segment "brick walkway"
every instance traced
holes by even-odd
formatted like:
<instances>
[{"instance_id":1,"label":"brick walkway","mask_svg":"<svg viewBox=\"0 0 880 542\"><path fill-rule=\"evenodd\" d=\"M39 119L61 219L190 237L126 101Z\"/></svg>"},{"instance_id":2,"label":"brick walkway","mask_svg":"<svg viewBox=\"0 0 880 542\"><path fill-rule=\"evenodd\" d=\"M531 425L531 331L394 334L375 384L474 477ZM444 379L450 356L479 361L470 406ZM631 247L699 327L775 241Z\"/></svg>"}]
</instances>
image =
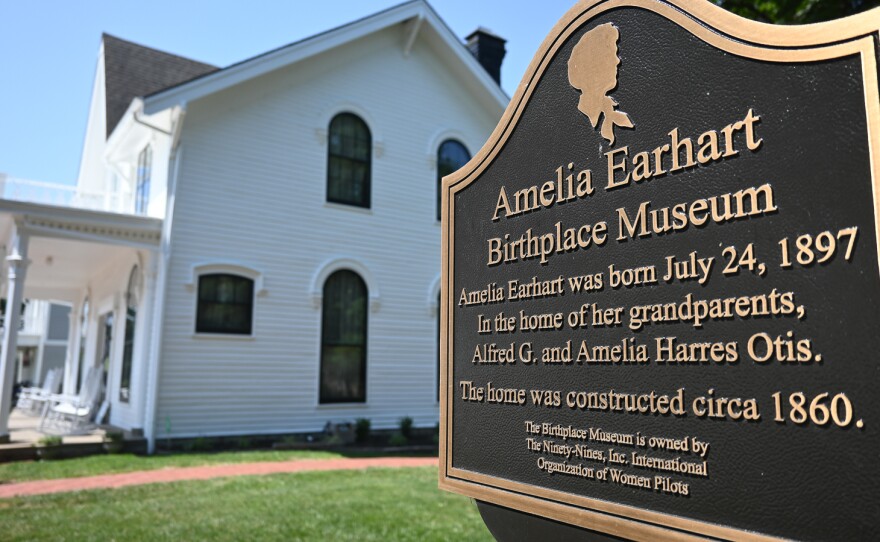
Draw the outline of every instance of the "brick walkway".
<instances>
[{"instance_id":1,"label":"brick walkway","mask_svg":"<svg viewBox=\"0 0 880 542\"><path fill-rule=\"evenodd\" d=\"M196 467L168 468L157 470L51 480L43 480L6 484L0 484L0 498L45 494L107 488L115 488L136 485L192 480L201 480L224 477L258 475L312 471L343 470L353 470L379 467L390 468L431 466L438 466L437 457L418 458L400 457L381 457L379 458L351 458L323 460L305 460L216 465Z\"/></svg>"}]
</instances>

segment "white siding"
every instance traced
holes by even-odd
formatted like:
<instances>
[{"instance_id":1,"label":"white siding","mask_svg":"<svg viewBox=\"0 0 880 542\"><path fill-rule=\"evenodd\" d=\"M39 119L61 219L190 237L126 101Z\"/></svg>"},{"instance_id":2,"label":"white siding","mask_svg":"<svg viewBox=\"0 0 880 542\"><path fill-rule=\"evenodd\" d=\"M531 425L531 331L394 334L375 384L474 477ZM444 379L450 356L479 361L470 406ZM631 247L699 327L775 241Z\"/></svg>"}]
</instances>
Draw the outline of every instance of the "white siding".
<instances>
[{"instance_id":1,"label":"white siding","mask_svg":"<svg viewBox=\"0 0 880 542\"><path fill-rule=\"evenodd\" d=\"M180 436L315 431L328 422L370 418L375 428L391 428L406 414L420 426L431 426L439 420L436 398L436 316L429 311L429 291L439 275L440 228L436 220L436 172L433 160L440 133L456 131L472 154L478 150L493 128L501 111L484 112L428 45L419 40L409 55L404 57L402 28L394 28L189 104L182 136L181 163L171 235L172 248L164 320L156 436ZM368 269L380 291L379 308L368 313L367 402L362 405L318 405L321 311L312 304L312 278L325 262L338 256L356 260ZM262 272L266 294L255 298L253 339L194 337L196 290L191 287L193 265L234 262ZM371 210L325 204L327 151L326 128L333 113L354 106L371 128L374 142Z\"/></svg>"}]
</instances>

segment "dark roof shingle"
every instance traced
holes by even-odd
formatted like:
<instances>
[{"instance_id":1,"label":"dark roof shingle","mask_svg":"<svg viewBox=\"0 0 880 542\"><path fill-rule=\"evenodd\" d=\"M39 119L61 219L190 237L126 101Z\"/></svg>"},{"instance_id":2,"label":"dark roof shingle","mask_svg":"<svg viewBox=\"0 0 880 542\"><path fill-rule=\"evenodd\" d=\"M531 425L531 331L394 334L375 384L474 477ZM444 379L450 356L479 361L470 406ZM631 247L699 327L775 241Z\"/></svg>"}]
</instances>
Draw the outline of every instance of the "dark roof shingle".
<instances>
[{"instance_id":1,"label":"dark roof shingle","mask_svg":"<svg viewBox=\"0 0 880 542\"><path fill-rule=\"evenodd\" d=\"M106 134L108 138L135 97L141 97L217 70L217 67L139 45L105 33L102 37L104 48L104 61L106 108Z\"/></svg>"}]
</instances>

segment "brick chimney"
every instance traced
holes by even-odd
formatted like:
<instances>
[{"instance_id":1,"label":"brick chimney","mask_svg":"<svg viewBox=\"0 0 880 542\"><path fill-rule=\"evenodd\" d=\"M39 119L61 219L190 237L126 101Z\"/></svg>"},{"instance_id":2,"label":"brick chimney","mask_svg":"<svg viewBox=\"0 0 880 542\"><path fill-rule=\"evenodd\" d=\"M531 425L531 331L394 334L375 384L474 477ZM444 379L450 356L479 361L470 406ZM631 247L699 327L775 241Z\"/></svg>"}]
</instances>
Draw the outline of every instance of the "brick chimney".
<instances>
[{"instance_id":1,"label":"brick chimney","mask_svg":"<svg viewBox=\"0 0 880 542\"><path fill-rule=\"evenodd\" d=\"M506 53L505 46L506 40L492 33L483 27L480 27L465 38L467 47L474 56L496 83L500 84L500 74L502 61Z\"/></svg>"}]
</instances>

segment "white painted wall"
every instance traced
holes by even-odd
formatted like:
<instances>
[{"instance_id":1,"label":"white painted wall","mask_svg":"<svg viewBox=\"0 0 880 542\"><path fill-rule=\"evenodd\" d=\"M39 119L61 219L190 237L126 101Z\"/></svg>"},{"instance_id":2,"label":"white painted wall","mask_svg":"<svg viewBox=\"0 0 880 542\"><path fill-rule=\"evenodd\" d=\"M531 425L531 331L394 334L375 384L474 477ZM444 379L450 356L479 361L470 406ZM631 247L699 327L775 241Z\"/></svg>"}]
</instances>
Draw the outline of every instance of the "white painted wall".
<instances>
[{"instance_id":1,"label":"white painted wall","mask_svg":"<svg viewBox=\"0 0 880 542\"><path fill-rule=\"evenodd\" d=\"M107 174L103 160L104 144L106 140L106 109L104 69L104 49L103 42L99 48L96 72L89 109L79 173L77 181L77 186L80 191L95 192L103 189Z\"/></svg>"},{"instance_id":2,"label":"white painted wall","mask_svg":"<svg viewBox=\"0 0 880 542\"><path fill-rule=\"evenodd\" d=\"M170 156L172 114L170 110L147 116L141 113L142 101L136 98L108 138L106 134L106 106L104 48L101 44L89 110L77 185L79 199L87 203L88 208L124 213L134 213L138 155L149 144L153 149L151 183L147 216L163 218L165 214L168 163Z\"/></svg>"},{"instance_id":3,"label":"white painted wall","mask_svg":"<svg viewBox=\"0 0 880 542\"><path fill-rule=\"evenodd\" d=\"M433 426L438 420L436 368L436 318L428 301L439 275L440 228L436 218L436 149L445 134L456 134L474 154L492 131L502 111L482 111L465 87L420 37L409 56L403 56L403 27L395 27L189 104L181 138L182 154L171 235L172 247L165 308L156 425L157 437L184 436L313 431L321 429L326 422L370 418L375 428L391 428L405 415L413 417L417 426ZM353 259L369 270L379 291L379 307L368 314L367 401L364 405L318 405L321 311L314 305L312 280L326 262L335 258ZM190 286L194 265L235 262L261 272L266 294L255 299L253 339L194 337L196 290ZM371 127L374 143L371 210L326 204L327 125L334 113L346 110L358 112Z\"/></svg>"},{"instance_id":4,"label":"white painted wall","mask_svg":"<svg viewBox=\"0 0 880 542\"><path fill-rule=\"evenodd\" d=\"M150 188L146 215L157 218L164 218L165 213L168 164L170 158L171 136L171 111L166 111L150 116L141 115L142 103L141 99L135 99L126 114L119 123L105 144L104 159L113 174L103 189L119 198L121 203L116 212L134 213L139 159L141 153L148 145L152 150L152 164L150 176Z\"/></svg>"},{"instance_id":5,"label":"white painted wall","mask_svg":"<svg viewBox=\"0 0 880 542\"><path fill-rule=\"evenodd\" d=\"M152 130L151 137L153 144L153 162L147 216L158 218L164 218L166 214L167 192L171 146L171 137Z\"/></svg>"}]
</instances>

